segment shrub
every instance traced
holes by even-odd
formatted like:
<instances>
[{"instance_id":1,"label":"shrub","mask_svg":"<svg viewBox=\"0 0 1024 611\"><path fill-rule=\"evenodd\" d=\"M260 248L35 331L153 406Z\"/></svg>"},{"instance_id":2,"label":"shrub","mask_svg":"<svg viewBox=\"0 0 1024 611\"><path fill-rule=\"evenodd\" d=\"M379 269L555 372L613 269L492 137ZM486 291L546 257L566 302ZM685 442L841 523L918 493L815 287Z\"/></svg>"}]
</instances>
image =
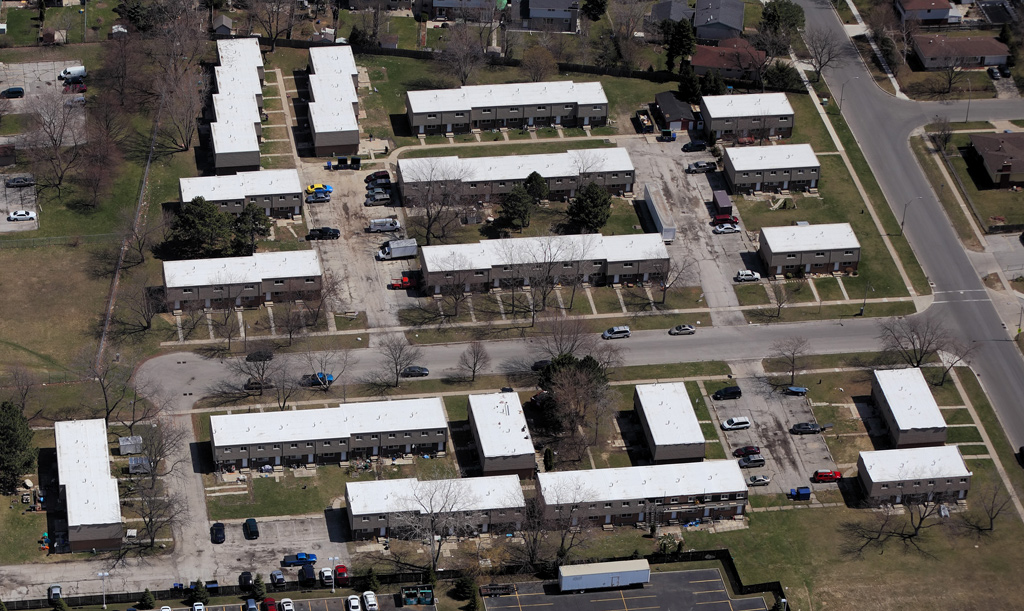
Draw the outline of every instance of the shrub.
<instances>
[{"instance_id":1,"label":"shrub","mask_svg":"<svg viewBox=\"0 0 1024 611\"><path fill-rule=\"evenodd\" d=\"M155 604L155 599L152 593L149 588L146 588L141 598L138 603L138 608L144 610L154 609Z\"/></svg>"}]
</instances>

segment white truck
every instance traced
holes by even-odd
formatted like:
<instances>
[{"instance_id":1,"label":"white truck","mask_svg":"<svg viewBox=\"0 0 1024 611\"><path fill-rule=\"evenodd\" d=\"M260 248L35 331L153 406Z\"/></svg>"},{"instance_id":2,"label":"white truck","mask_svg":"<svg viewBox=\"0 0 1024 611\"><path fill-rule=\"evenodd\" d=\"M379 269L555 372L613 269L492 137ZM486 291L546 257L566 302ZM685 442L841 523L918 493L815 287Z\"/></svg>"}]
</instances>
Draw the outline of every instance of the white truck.
<instances>
[{"instance_id":1,"label":"white truck","mask_svg":"<svg viewBox=\"0 0 1024 611\"><path fill-rule=\"evenodd\" d=\"M642 585L650 582L650 570L648 561L643 559L574 565L567 565L559 567L559 588L561 592L579 591L606 588L617 588Z\"/></svg>"},{"instance_id":2,"label":"white truck","mask_svg":"<svg viewBox=\"0 0 1024 611\"><path fill-rule=\"evenodd\" d=\"M416 256L418 249L416 239L392 240L384 244L376 256L380 260L391 260Z\"/></svg>"},{"instance_id":3,"label":"white truck","mask_svg":"<svg viewBox=\"0 0 1024 611\"><path fill-rule=\"evenodd\" d=\"M759 281L761 278L760 273L748 270L739 270L736 275L734 279L737 282L755 281Z\"/></svg>"},{"instance_id":4,"label":"white truck","mask_svg":"<svg viewBox=\"0 0 1024 611\"><path fill-rule=\"evenodd\" d=\"M58 76L58 80L64 80L69 78L78 77L83 78L87 76L87 72L84 66L78 65L80 66L70 66L64 69Z\"/></svg>"},{"instance_id":5,"label":"white truck","mask_svg":"<svg viewBox=\"0 0 1024 611\"><path fill-rule=\"evenodd\" d=\"M371 219L369 223L368 230L370 233L389 232L397 231L401 229L401 225L399 220L395 218L382 218L380 219Z\"/></svg>"}]
</instances>

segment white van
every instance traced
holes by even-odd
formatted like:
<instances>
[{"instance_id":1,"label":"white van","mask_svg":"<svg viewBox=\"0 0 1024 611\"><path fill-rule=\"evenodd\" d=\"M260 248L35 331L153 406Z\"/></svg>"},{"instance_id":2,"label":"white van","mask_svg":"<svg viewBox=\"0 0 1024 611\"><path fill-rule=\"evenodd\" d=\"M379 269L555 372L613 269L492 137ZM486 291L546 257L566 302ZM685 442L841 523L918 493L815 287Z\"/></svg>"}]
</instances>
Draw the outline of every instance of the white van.
<instances>
[{"instance_id":1,"label":"white van","mask_svg":"<svg viewBox=\"0 0 1024 611\"><path fill-rule=\"evenodd\" d=\"M397 219L391 218L384 218L382 219L371 219L369 224L368 231L372 233L377 232L391 232L401 230L401 224Z\"/></svg>"},{"instance_id":2,"label":"white van","mask_svg":"<svg viewBox=\"0 0 1024 611\"><path fill-rule=\"evenodd\" d=\"M87 76L87 72L85 66L71 66L66 68L62 71L58 77L61 81L70 77L83 77L83 78Z\"/></svg>"}]
</instances>

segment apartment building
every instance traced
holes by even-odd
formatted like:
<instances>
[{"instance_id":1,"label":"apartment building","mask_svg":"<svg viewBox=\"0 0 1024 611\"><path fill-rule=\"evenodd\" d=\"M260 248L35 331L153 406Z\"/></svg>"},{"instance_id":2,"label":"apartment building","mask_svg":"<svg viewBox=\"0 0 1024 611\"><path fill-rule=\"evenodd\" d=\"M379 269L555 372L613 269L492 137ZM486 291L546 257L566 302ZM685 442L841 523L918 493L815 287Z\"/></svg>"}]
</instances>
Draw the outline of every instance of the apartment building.
<instances>
[{"instance_id":1,"label":"apartment building","mask_svg":"<svg viewBox=\"0 0 1024 611\"><path fill-rule=\"evenodd\" d=\"M322 274L319 253L315 250L284 252L260 252L248 257L235 257L173 261L162 262L166 303L175 311L188 307L214 308L219 309L234 307L255 307L265 302L286 301L302 298L318 298L322 283Z\"/></svg>"},{"instance_id":2,"label":"apartment building","mask_svg":"<svg viewBox=\"0 0 1024 611\"><path fill-rule=\"evenodd\" d=\"M861 452L858 459L858 478L867 501L870 505L953 501L965 499L970 488L972 476L957 446L938 446Z\"/></svg>"},{"instance_id":3,"label":"apartment building","mask_svg":"<svg viewBox=\"0 0 1024 611\"><path fill-rule=\"evenodd\" d=\"M595 284L656 280L668 273L669 256L661 235L652 233L612 236L589 234L484 240L474 244L458 244L425 246L419 249L425 288L439 295L445 287L462 287L467 292L519 287L545 282L568 282L577 281Z\"/></svg>"},{"instance_id":4,"label":"apartment building","mask_svg":"<svg viewBox=\"0 0 1024 611\"><path fill-rule=\"evenodd\" d=\"M705 439L684 383L666 383L662 384L636 384L634 395L634 407L639 417L652 459L655 464L679 462L703 461L705 453Z\"/></svg>"},{"instance_id":5,"label":"apartment building","mask_svg":"<svg viewBox=\"0 0 1024 611\"><path fill-rule=\"evenodd\" d=\"M262 112L263 108L262 91L264 68L258 40L253 38L217 40L218 64L214 69L214 92L208 118L210 125L210 139L216 172L221 174L260 168L260 143L262 136Z\"/></svg>"},{"instance_id":6,"label":"apartment building","mask_svg":"<svg viewBox=\"0 0 1024 611\"><path fill-rule=\"evenodd\" d=\"M747 484L736 460L714 460L702 462L544 473L538 474L537 481L546 516L550 519L566 520L572 525L588 522L596 526L609 525L631 525L654 522L671 525L702 519L727 519L743 515L747 502Z\"/></svg>"},{"instance_id":7,"label":"apartment building","mask_svg":"<svg viewBox=\"0 0 1024 611\"><path fill-rule=\"evenodd\" d=\"M469 395L468 418L484 475L500 475L513 474L523 478L532 478L536 468L535 450L519 396L514 392Z\"/></svg>"},{"instance_id":8,"label":"apartment building","mask_svg":"<svg viewBox=\"0 0 1024 611\"><path fill-rule=\"evenodd\" d=\"M886 423L890 440L895 448L905 448L943 445L946 441L947 427L943 416L931 392L929 384L919 368L903 368L905 369L873 370L872 397Z\"/></svg>"},{"instance_id":9,"label":"apartment building","mask_svg":"<svg viewBox=\"0 0 1024 611\"><path fill-rule=\"evenodd\" d=\"M561 125L568 127L605 125L608 113L608 100L600 82L575 83L571 81L550 81L546 82L463 86L457 89L407 91L406 98L408 119L414 134L466 133L474 130L515 129L537 126Z\"/></svg>"},{"instance_id":10,"label":"apartment building","mask_svg":"<svg viewBox=\"0 0 1024 611\"><path fill-rule=\"evenodd\" d=\"M308 105L308 117L316 156L346 155L357 153L359 148L359 133L358 116L359 112L358 85L358 73L351 47L346 45L335 45L309 48L309 81L310 101Z\"/></svg>"},{"instance_id":11,"label":"apartment building","mask_svg":"<svg viewBox=\"0 0 1024 611\"><path fill-rule=\"evenodd\" d=\"M277 218L290 218L301 213L304 189L296 170L291 169L238 172L232 175L183 178L179 179L180 196L183 203L190 202L197 197L202 197L208 202L216 204L223 213L239 214L250 203L262 208L267 216Z\"/></svg>"},{"instance_id":12,"label":"apartment building","mask_svg":"<svg viewBox=\"0 0 1024 611\"><path fill-rule=\"evenodd\" d=\"M725 149L724 162L725 177L733 193L742 193L766 191L802 190L816 188L820 173L820 164L810 145L806 144L747 147L729 147Z\"/></svg>"},{"instance_id":13,"label":"apartment building","mask_svg":"<svg viewBox=\"0 0 1024 611\"><path fill-rule=\"evenodd\" d=\"M578 191L590 183L599 184L615 195L632 192L635 170L627 150L623 148L601 148L569 151L564 153L462 158L451 156L444 157L402 158L398 161L397 177L403 198L415 204L418 198L429 197L439 181L459 186L462 195L470 201L491 202L510 192L518 185L522 185L530 174L536 172L546 180L550 191L549 199L574 198Z\"/></svg>"},{"instance_id":14,"label":"apartment building","mask_svg":"<svg viewBox=\"0 0 1024 611\"><path fill-rule=\"evenodd\" d=\"M212 451L215 463L222 468L230 466L241 469L296 464L339 463L355 459L413 454L433 454L445 452L448 436L446 414L441 398L421 398L403 400L348 403L332 408L278 412L244 413L212 416L210 421Z\"/></svg>"},{"instance_id":15,"label":"apartment building","mask_svg":"<svg viewBox=\"0 0 1024 611\"><path fill-rule=\"evenodd\" d=\"M759 253L770 276L843 273L851 273L857 270L861 253L859 242L849 222L814 225L796 225L776 227L762 227L759 240Z\"/></svg>"},{"instance_id":16,"label":"apartment building","mask_svg":"<svg viewBox=\"0 0 1024 611\"><path fill-rule=\"evenodd\" d=\"M60 501L67 514L68 541L72 552L120 549L124 533L117 480L111 475L107 427L104 418L78 421L59 421L54 424Z\"/></svg>"},{"instance_id":17,"label":"apartment building","mask_svg":"<svg viewBox=\"0 0 1024 611\"><path fill-rule=\"evenodd\" d=\"M731 142L750 144L760 138L791 137L794 124L794 112L785 93L766 93L758 94L703 96L700 105L706 135L710 138Z\"/></svg>"},{"instance_id":18,"label":"apartment building","mask_svg":"<svg viewBox=\"0 0 1024 611\"><path fill-rule=\"evenodd\" d=\"M367 539L377 536L404 536L421 527L420 519L427 515L443 516L437 519L449 533L461 536L492 532L512 533L520 528L525 502L519 478L515 474L483 477L420 481L414 478L353 482L346 483L346 500L350 528L354 539Z\"/></svg>"}]
</instances>

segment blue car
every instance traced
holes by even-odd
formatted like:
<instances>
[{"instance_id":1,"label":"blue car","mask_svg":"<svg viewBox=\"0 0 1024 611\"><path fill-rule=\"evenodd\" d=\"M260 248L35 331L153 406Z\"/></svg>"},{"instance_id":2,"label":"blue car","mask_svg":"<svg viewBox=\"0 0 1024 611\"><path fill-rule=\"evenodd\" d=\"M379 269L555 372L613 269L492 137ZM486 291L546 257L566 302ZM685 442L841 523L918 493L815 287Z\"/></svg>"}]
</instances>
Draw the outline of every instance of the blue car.
<instances>
[{"instance_id":1,"label":"blue car","mask_svg":"<svg viewBox=\"0 0 1024 611\"><path fill-rule=\"evenodd\" d=\"M315 554L299 553L298 554L285 556L281 563L281 566L286 567L290 567L307 565L311 565L317 563L317 557Z\"/></svg>"},{"instance_id":2,"label":"blue car","mask_svg":"<svg viewBox=\"0 0 1024 611\"><path fill-rule=\"evenodd\" d=\"M784 393L788 395L799 396L805 396L808 392L808 388L804 387L790 386L785 389Z\"/></svg>"}]
</instances>

